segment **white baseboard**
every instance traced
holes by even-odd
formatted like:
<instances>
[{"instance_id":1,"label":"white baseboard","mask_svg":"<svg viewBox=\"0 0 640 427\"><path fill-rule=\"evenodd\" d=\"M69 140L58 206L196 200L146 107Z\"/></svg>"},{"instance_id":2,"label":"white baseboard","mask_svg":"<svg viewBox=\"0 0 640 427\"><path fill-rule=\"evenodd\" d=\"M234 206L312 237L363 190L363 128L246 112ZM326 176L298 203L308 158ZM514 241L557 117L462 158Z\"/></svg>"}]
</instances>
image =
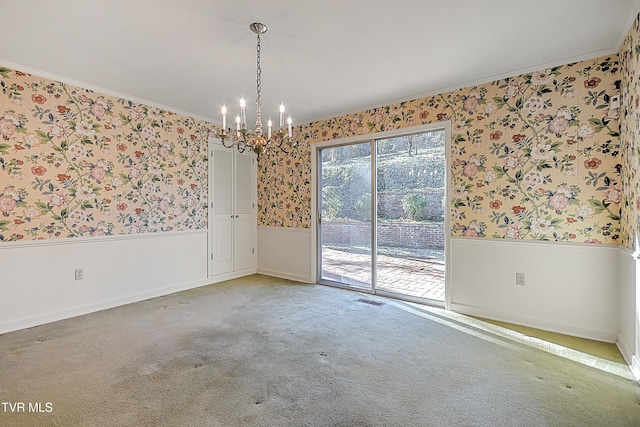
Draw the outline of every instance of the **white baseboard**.
<instances>
[{"instance_id":1,"label":"white baseboard","mask_svg":"<svg viewBox=\"0 0 640 427\"><path fill-rule=\"evenodd\" d=\"M632 359L632 362L630 366L630 369L632 373L638 382L640 383L640 358L634 355Z\"/></svg>"},{"instance_id":2,"label":"white baseboard","mask_svg":"<svg viewBox=\"0 0 640 427\"><path fill-rule=\"evenodd\" d=\"M525 316L515 313L457 303L452 303L450 307L452 311L468 315L490 319L534 328L579 337L612 343L616 343L617 331L607 331L588 328Z\"/></svg>"},{"instance_id":3,"label":"white baseboard","mask_svg":"<svg viewBox=\"0 0 640 427\"><path fill-rule=\"evenodd\" d=\"M294 274L288 272L273 270L269 269L259 268L257 272L259 274L280 278L291 280L303 283L310 283L309 278L302 275Z\"/></svg>"},{"instance_id":4,"label":"white baseboard","mask_svg":"<svg viewBox=\"0 0 640 427\"><path fill-rule=\"evenodd\" d=\"M636 380L640 383L640 360L636 357L628 344L620 334L618 334L616 345L630 369Z\"/></svg>"},{"instance_id":5,"label":"white baseboard","mask_svg":"<svg viewBox=\"0 0 640 427\"><path fill-rule=\"evenodd\" d=\"M254 274L256 273L256 269L248 269L240 270L228 273L221 274L209 276L209 280L211 284L217 283L242 277Z\"/></svg>"}]
</instances>

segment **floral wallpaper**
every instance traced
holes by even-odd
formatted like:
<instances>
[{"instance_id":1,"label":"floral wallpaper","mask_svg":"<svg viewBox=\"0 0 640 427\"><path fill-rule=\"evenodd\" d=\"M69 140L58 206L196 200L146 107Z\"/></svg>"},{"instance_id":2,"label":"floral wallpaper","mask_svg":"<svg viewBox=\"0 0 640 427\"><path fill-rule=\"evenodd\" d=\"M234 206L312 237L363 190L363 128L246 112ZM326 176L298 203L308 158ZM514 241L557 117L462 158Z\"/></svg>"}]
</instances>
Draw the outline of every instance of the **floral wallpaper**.
<instances>
[{"instance_id":1,"label":"floral wallpaper","mask_svg":"<svg viewBox=\"0 0 640 427\"><path fill-rule=\"evenodd\" d=\"M619 54L621 66L621 83L620 87L621 119L622 171L623 202L621 215L622 221L622 244L629 248L635 248L635 242L640 226L640 177L637 173L640 169L640 15L634 22L622 46Z\"/></svg>"},{"instance_id":2,"label":"floral wallpaper","mask_svg":"<svg viewBox=\"0 0 640 427\"><path fill-rule=\"evenodd\" d=\"M207 137L211 125L193 119L59 82L48 80L15 70L0 67L0 241L9 241L172 231L207 228Z\"/></svg>"},{"instance_id":3,"label":"floral wallpaper","mask_svg":"<svg viewBox=\"0 0 640 427\"><path fill-rule=\"evenodd\" d=\"M312 143L449 120L452 124L451 161L451 220L453 236L560 241L614 244L620 243L620 207L622 198L619 108L609 108L610 97L618 93L616 82L620 79L618 57L614 55L542 70L473 87L377 108L298 127L295 132L301 143L300 149L288 156L266 155L260 161L259 182L264 183L259 191L258 225L282 227L309 228L311 212L311 179L310 148Z\"/></svg>"}]
</instances>

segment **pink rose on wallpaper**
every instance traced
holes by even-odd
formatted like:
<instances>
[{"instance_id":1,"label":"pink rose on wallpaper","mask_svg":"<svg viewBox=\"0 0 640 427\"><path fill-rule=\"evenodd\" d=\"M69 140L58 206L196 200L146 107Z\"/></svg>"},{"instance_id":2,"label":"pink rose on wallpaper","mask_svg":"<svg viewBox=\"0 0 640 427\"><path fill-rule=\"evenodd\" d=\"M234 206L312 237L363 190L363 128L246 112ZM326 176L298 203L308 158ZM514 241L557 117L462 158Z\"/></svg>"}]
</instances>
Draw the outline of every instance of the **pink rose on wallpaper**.
<instances>
[{"instance_id":1,"label":"pink rose on wallpaper","mask_svg":"<svg viewBox=\"0 0 640 427\"><path fill-rule=\"evenodd\" d=\"M542 85L548 83L554 76L550 69L544 69L546 70L534 72L532 75L531 80L531 82L535 85Z\"/></svg>"},{"instance_id":2,"label":"pink rose on wallpaper","mask_svg":"<svg viewBox=\"0 0 640 427\"><path fill-rule=\"evenodd\" d=\"M504 168L507 169L519 169L522 167L523 161L522 157L517 154L513 152L512 152L505 158L504 163Z\"/></svg>"},{"instance_id":3,"label":"pink rose on wallpaper","mask_svg":"<svg viewBox=\"0 0 640 427\"><path fill-rule=\"evenodd\" d=\"M605 191L605 198L606 198L605 202L610 203L619 204L622 198L622 193L619 189L615 188L612 187Z\"/></svg>"},{"instance_id":4,"label":"pink rose on wallpaper","mask_svg":"<svg viewBox=\"0 0 640 427\"><path fill-rule=\"evenodd\" d=\"M358 125L359 126L358 122L354 120L355 121L351 121L349 125L349 131L352 133L356 133L358 129Z\"/></svg>"},{"instance_id":5,"label":"pink rose on wallpaper","mask_svg":"<svg viewBox=\"0 0 640 427\"><path fill-rule=\"evenodd\" d=\"M136 108L132 108L129 112L128 118L132 121L138 121L143 119L144 115L139 109L138 107L134 107Z\"/></svg>"},{"instance_id":6,"label":"pink rose on wallpaper","mask_svg":"<svg viewBox=\"0 0 640 427\"><path fill-rule=\"evenodd\" d=\"M607 111L606 118L610 120L619 120L620 116L620 109L618 108L614 108L612 109L607 109Z\"/></svg>"},{"instance_id":7,"label":"pink rose on wallpaper","mask_svg":"<svg viewBox=\"0 0 640 427\"><path fill-rule=\"evenodd\" d=\"M469 178L473 178L477 173L478 171L478 167L475 163L469 162L464 166L463 170L463 174Z\"/></svg>"},{"instance_id":8,"label":"pink rose on wallpaper","mask_svg":"<svg viewBox=\"0 0 640 427\"><path fill-rule=\"evenodd\" d=\"M517 215L525 211L526 209L527 208L517 205L519 206L516 206L512 207L512 211Z\"/></svg>"},{"instance_id":9,"label":"pink rose on wallpaper","mask_svg":"<svg viewBox=\"0 0 640 427\"><path fill-rule=\"evenodd\" d=\"M127 208L127 204L125 203L121 203L117 204L117 210L120 211L125 211Z\"/></svg>"},{"instance_id":10,"label":"pink rose on wallpaper","mask_svg":"<svg viewBox=\"0 0 640 427\"><path fill-rule=\"evenodd\" d=\"M584 87L588 89L592 89L597 87L601 81L602 80L598 77L593 77L588 80L585 80L584 83Z\"/></svg>"},{"instance_id":11,"label":"pink rose on wallpaper","mask_svg":"<svg viewBox=\"0 0 640 427\"><path fill-rule=\"evenodd\" d=\"M489 203L491 209L495 210L499 209L502 205L503 204L502 201L498 200L493 200L495 201L491 201L490 204Z\"/></svg>"},{"instance_id":12,"label":"pink rose on wallpaper","mask_svg":"<svg viewBox=\"0 0 640 427\"><path fill-rule=\"evenodd\" d=\"M25 147L30 148L36 148L40 146L40 140L34 133L30 132L24 136Z\"/></svg>"},{"instance_id":13,"label":"pink rose on wallpaper","mask_svg":"<svg viewBox=\"0 0 640 427\"><path fill-rule=\"evenodd\" d=\"M31 97L33 102L40 105L47 101L47 98L40 94L37 95L33 94Z\"/></svg>"},{"instance_id":14,"label":"pink rose on wallpaper","mask_svg":"<svg viewBox=\"0 0 640 427\"><path fill-rule=\"evenodd\" d=\"M475 97L470 96L464 101L463 105L463 109L471 113L473 112L478 105L478 99Z\"/></svg>"},{"instance_id":15,"label":"pink rose on wallpaper","mask_svg":"<svg viewBox=\"0 0 640 427\"><path fill-rule=\"evenodd\" d=\"M67 204L70 200L69 196L68 196L62 192L58 191L56 192L55 192L50 196L49 201L50 205L54 207L58 207Z\"/></svg>"},{"instance_id":16,"label":"pink rose on wallpaper","mask_svg":"<svg viewBox=\"0 0 640 427\"><path fill-rule=\"evenodd\" d=\"M594 128L590 125L586 124L579 126L577 133L579 138L586 138L591 136L595 133Z\"/></svg>"},{"instance_id":17,"label":"pink rose on wallpaper","mask_svg":"<svg viewBox=\"0 0 640 427\"><path fill-rule=\"evenodd\" d=\"M38 176L43 176L45 172L46 174L47 169L45 167L41 166L35 166L31 168L31 170L32 174Z\"/></svg>"},{"instance_id":18,"label":"pink rose on wallpaper","mask_svg":"<svg viewBox=\"0 0 640 427\"><path fill-rule=\"evenodd\" d=\"M578 216L582 218L587 218L592 217L595 213L594 209L590 206L586 204L583 204L578 207L577 212Z\"/></svg>"},{"instance_id":19,"label":"pink rose on wallpaper","mask_svg":"<svg viewBox=\"0 0 640 427\"><path fill-rule=\"evenodd\" d=\"M57 109L60 114L64 114L69 112L70 110L70 108L63 105L59 105L58 104Z\"/></svg>"},{"instance_id":20,"label":"pink rose on wallpaper","mask_svg":"<svg viewBox=\"0 0 640 427\"><path fill-rule=\"evenodd\" d=\"M555 153L551 146L547 144L537 144L531 151L531 156L536 159L547 160Z\"/></svg>"},{"instance_id":21,"label":"pink rose on wallpaper","mask_svg":"<svg viewBox=\"0 0 640 427\"><path fill-rule=\"evenodd\" d=\"M525 182L529 188L535 188L544 182L544 177L540 172L536 171L529 171L523 178L523 182Z\"/></svg>"},{"instance_id":22,"label":"pink rose on wallpaper","mask_svg":"<svg viewBox=\"0 0 640 427\"><path fill-rule=\"evenodd\" d=\"M106 176L106 171L100 166L95 166L91 171L91 175L96 181L101 182Z\"/></svg>"},{"instance_id":23,"label":"pink rose on wallpaper","mask_svg":"<svg viewBox=\"0 0 640 427\"><path fill-rule=\"evenodd\" d=\"M93 124L86 120L81 120L76 124L75 128L76 132L80 135L87 136L91 136L96 133Z\"/></svg>"},{"instance_id":24,"label":"pink rose on wallpaper","mask_svg":"<svg viewBox=\"0 0 640 427\"><path fill-rule=\"evenodd\" d=\"M158 150L158 154L159 154L161 158L166 159L168 158L170 154L170 151L166 146L162 145L164 146L160 146Z\"/></svg>"},{"instance_id":25,"label":"pink rose on wallpaper","mask_svg":"<svg viewBox=\"0 0 640 427\"><path fill-rule=\"evenodd\" d=\"M116 145L116 148L117 150L122 152L126 151L127 147L127 145L122 143L120 143Z\"/></svg>"},{"instance_id":26,"label":"pink rose on wallpaper","mask_svg":"<svg viewBox=\"0 0 640 427\"><path fill-rule=\"evenodd\" d=\"M166 213L169 209L171 207L171 203L169 199L165 198L162 198L158 203L158 208L164 213Z\"/></svg>"},{"instance_id":27,"label":"pink rose on wallpaper","mask_svg":"<svg viewBox=\"0 0 640 427\"><path fill-rule=\"evenodd\" d=\"M525 231L519 227L519 225L511 223L512 224L509 224L505 230L504 236L505 238L514 239L522 239L523 235L524 235Z\"/></svg>"},{"instance_id":28,"label":"pink rose on wallpaper","mask_svg":"<svg viewBox=\"0 0 640 427\"><path fill-rule=\"evenodd\" d=\"M0 196L0 212L4 213L2 214L8 217L8 213L14 210L16 206L16 201L11 197L5 195L1 195L3 196Z\"/></svg>"},{"instance_id":29,"label":"pink rose on wallpaper","mask_svg":"<svg viewBox=\"0 0 640 427\"><path fill-rule=\"evenodd\" d=\"M584 161L585 168L590 169L597 169L600 165L603 162L599 159L594 157L594 158L587 160Z\"/></svg>"},{"instance_id":30,"label":"pink rose on wallpaper","mask_svg":"<svg viewBox=\"0 0 640 427\"><path fill-rule=\"evenodd\" d=\"M531 225L531 230L535 233L542 234L546 234L554 230L556 228L552 225L551 220L550 220L542 218L535 220Z\"/></svg>"},{"instance_id":31,"label":"pink rose on wallpaper","mask_svg":"<svg viewBox=\"0 0 640 427\"><path fill-rule=\"evenodd\" d=\"M34 206L28 206L24 211L24 216L30 220L34 220L39 218L41 215L41 211Z\"/></svg>"},{"instance_id":32,"label":"pink rose on wallpaper","mask_svg":"<svg viewBox=\"0 0 640 427\"><path fill-rule=\"evenodd\" d=\"M102 104L96 102L91 106L90 111L96 118L100 119L106 114L106 110Z\"/></svg>"},{"instance_id":33,"label":"pink rose on wallpaper","mask_svg":"<svg viewBox=\"0 0 640 427\"><path fill-rule=\"evenodd\" d=\"M559 135L563 133L567 128L569 124L568 120L566 118L562 117L554 117L549 123L548 127L549 131L557 135Z\"/></svg>"},{"instance_id":34,"label":"pink rose on wallpaper","mask_svg":"<svg viewBox=\"0 0 640 427\"><path fill-rule=\"evenodd\" d=\"M89 187L85 185L76 190L76 197L80 200L90 200L94 198L95 194L93 188Z\"/></svg>"},{"instance_id":35,"label":"pink rose on wallpaper","mask_svg":"<svg viewBox=\"0 0 640 427\"><path fill-rule=\"evenodd\" d=\"M135 165L130 168L129 177L133 179L136 179L142 176L143 172L141 168L139 166Z\"/></svg>"},{"instance_id":36,"label":"pink rose on wallpaper","mask_svg":"<svg viewBox=\"0 0 640 427\"><path fill-rule=\"evenodd\" d=\"M6 119L7 118L4 118L0 119L0 133L6 141L7 140L8 140L10 136L14 134L16 132L17 128L15 124L11 121Z\"/></svg>"},{"instance_id":37,"label":"pink rose on wallpaper","mask_svg":"<svg viewBox=\"0 0 640 427\"><path fill-rule=\"evenodd\" d=\"M64 123L56 123L50 126L50 134L56 137L61 138L68 136L70 133L70 129L68 129Z\"/></svg>"},{"instance_id":38,"label":"pink rose on wallpaper","mask_svg":"<svg viewBox=\"0 0 640 427\"><path fill-rule=\"evenodd\" d=\"M490 134L490 139L494 141L499 140L503 134L501 131L495 131Z\"/></svg>"},{"instance_id":39,"label":"pink rose on wallpaper","mask_svg":"<svg viewBox=\"0 0 640 427\"><path fill-rule=\"evenodd\" d=\"M137 221L132 224L131 225L129 231L130 234L139 234L144 232L144 227Z\"/></svg>"},{"instance_id":40,"label":"pink rose on wallpaper","mask_svg":"<svg viewBox=\"0 0 640 427\"><path fill-rule=\"evenodd\" d=\"M526 109L527 110L529 114L533 115L534 114L545 107L545 104L543 98L533 96L527 100L524 105L524 109Z\"/></svg>"},{"instance_id":41,"label":"pink rose on wallpaper","mask_svg":"<svg viewBox=\"0 0 640 427\"><path fill-rule=\"evenodd\" d=\"M467 229L463 231L463 236L468 237L478 237L479 235L478 231L476 229L472 228L467 228Z\"/></svg>"},{"instance_id":42,"label":"pink rose on wallpaper","mask_svg":"<svg viewBox=\"0 0 640 427\"><path fill-rule=\"evenodd\" d=\"M559 213L568 206L569 200L565 195L559 193L555 193L549 197L548 203L550 207Z\"/></svg>"},{"instance_id":43,"label":"pink rose on wallpaper","mask_svg":"<svg viewBox=\"0 0 640 427\"><path fill-rule=\"evenodd\" d=\"M508 98L512 98L517 97L523 94L523 89L521 84L515 81L511 81L507 86L505 89L505 97Z\"/></svg>"}]
</instances>

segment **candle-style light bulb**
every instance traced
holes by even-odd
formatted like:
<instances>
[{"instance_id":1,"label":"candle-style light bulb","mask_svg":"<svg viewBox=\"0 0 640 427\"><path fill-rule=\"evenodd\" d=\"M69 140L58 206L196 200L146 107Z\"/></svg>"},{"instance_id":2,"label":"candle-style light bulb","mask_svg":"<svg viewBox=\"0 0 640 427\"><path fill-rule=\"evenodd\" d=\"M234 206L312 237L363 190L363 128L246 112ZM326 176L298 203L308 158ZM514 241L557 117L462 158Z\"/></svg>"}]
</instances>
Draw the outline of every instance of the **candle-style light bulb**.
<instances>
[{"instance_id":1,"label":"candle-style light bulb","mask_svg":"<svg viewBox=\"0 0 640 427\"><path fill-rule=\"evenodd\" d=\"M242 96L240 100L241 116L241 121L243 125L246 124L246 102L244 98Z\"/></svg>"},{"instance_id":2,"label":"candle-style light bulb","mask_svg":"<svg viewBox=\"0 0 640 427\"><path fill-rule=\"evenodd\" d=\"M288 116L287 120L288 128L288 132L289 138L292 138L292 120L291 116Z\"/></svg>"},{"instance_id":3,"label":"candle-style light bulb","mask_svg":"<svg viewBox=\"0 0 640 427\"><path fill-rule=\"evenodd\" d=\"M221 109L222 117L222 129L225 130L226 128L226 119L227 109L226 105L223 105Z\"/></svg>"},{"instance_id":4,"label":"candle-style light bulb","mask_svg":"<svg viewBox=\"0 0 640 427\"><path fill-rule=\"evenodd\" d=\"M268 128L268 139L270 139L272 134L272 121L269 117L267 124Z\"/></svg>"},{"instance_id":5,"label":"candle-style light bulb","mask_svg":"<svg viewBox=\"0 0 640 427\"><path fill-rule=\"evenodd\" d=\"M279 125L280 129L282 129L284 125L284 117L285 107L283 103L281 103L279 107L279 114L280 112L279 120L280 118Z\"/></svg>"}]
</instances>

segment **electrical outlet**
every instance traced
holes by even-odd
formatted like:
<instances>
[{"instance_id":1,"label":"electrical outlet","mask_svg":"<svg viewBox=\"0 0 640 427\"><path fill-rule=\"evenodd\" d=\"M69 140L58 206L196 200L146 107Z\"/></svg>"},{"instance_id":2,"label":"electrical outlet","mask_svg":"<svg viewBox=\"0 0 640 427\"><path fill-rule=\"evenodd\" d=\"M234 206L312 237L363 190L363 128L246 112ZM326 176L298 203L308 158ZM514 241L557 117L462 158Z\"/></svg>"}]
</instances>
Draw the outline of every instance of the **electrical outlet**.
<instances>
[{"instance_id":1,"label":"electrical outlet","mask_svg":"<svg viewBox=\"0 0 640 427\"><path fill-rule=\"evenodd\" d=\"M77 268L79 269L75 269L75 280L83 280L84 276L84 273L82 268Z\"/></svg>"},{"instance_id":2,"label":"electrical outlet","mask_svg":"<svg viewBox=\"0 0 640 427\"><path fill-rule=\"evenodd\" d=\"M524 286L525 284L525 273L516 273L516 285L520 286Z\"/></svg>"}]
</instances>

